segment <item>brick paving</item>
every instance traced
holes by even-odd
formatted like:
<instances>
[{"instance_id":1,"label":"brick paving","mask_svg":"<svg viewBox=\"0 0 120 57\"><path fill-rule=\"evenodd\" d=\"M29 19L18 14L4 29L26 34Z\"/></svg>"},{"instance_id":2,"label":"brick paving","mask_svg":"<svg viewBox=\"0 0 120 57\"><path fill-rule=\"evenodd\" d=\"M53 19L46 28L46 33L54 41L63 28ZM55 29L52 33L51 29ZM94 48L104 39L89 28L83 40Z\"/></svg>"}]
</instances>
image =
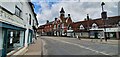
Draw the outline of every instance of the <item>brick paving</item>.
<instances>
[{"instance_id":1,"label":"brick paving","mask_svg":"<svg viewBox=\"0 0 120 57\"><path fill-rule=\"evenodd\" d=\"M41 55L42 53L42 41L39 37L37 40L34 40L34 43L29 45L28 50L24 55Z\"/></svg>"}]
</instances>

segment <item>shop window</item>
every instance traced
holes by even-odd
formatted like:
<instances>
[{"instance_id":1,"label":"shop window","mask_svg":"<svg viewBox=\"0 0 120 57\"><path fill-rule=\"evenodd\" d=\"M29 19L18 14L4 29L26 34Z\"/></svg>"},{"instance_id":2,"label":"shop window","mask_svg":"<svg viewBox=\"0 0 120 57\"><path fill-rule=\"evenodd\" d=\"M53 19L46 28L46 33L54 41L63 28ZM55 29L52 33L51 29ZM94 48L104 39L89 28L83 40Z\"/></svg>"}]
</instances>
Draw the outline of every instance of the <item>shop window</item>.
<instances>
[{"instance_id":1,"label":"shop window","mask_svg":"<svg viewBox=\"0 0 120 57\"><path fill-rule=\"evenodd\" d=\"M22 47L23 47L24 37L24 32L22 31L9 30L8 33L7 48L7 53L12 52L10 51L16 50Z\"/></svg>"}]
</instances>

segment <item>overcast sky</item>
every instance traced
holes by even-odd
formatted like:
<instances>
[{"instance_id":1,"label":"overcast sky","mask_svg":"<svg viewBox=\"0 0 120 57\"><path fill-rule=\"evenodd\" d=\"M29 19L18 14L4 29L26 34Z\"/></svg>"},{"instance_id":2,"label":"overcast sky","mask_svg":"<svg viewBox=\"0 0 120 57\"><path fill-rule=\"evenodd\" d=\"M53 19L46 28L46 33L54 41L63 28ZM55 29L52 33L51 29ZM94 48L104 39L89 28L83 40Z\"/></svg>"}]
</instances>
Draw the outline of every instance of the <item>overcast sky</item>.
<instances>
[{"instance_id":1,"label":"overcast sky","mask_svg":"<svg viewBox=\"0 0 120 57\"><path fill-rule=\"evenodd\" d=\"M99 1L95 0L90 1L88 0L63 0L65 1L59 0L39 0L41 1L37 0L32 0L32 1L35 6L35 13L36 11L38 21L40 25L42 25L46 23L46 20L53 21L56 16L58 19L59 15L59 12L61 9L63 7L65 11L65 15L67 18L67 14L71 14L71 17L73 21L74 22L85 20L83 19L86 18L86 15L89 14L90 18L94 19L96 18L100 18L101 16L101 1L97 0ZM108 0L104 0L105 2L104 10L107 11L108 16L117 16L118 14L118 0L114 0L113 2L113 0L109 0L108 2Z\"/></svg>"}]
</instances>

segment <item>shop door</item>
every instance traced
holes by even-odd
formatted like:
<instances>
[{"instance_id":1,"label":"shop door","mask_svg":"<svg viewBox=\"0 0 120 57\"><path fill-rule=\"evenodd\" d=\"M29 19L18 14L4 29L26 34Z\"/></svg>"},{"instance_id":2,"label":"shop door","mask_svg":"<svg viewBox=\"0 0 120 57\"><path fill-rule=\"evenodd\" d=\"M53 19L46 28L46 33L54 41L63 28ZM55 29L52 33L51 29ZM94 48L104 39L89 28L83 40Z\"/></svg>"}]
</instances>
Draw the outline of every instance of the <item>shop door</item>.
<instances>
[{"instance_id":1,"label":"shop door","mask_svg":"<svg viewBox=\"0 0 120 57\"><path fill-rule=\"evenodd\" d=\"M95 33L95 37L97 40L98 36L98 33L96 31Z\"/></svg>"}]
</instances>

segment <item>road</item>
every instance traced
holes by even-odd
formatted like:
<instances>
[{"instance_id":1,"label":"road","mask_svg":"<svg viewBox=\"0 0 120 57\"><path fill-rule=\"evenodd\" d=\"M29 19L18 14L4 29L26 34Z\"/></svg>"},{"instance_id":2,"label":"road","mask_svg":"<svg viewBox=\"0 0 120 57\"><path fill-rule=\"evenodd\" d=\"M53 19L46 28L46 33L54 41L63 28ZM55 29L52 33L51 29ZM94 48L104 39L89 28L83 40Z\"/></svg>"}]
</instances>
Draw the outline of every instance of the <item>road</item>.
<instances>
[{"instance_id":1,"label":"road","mask_svg":"<svg viewBox=\"0 0 120 57\"><path fill-rule=\"evenodd\" d=\"M43 46L44 52L43 50L44 55L118 55L118 45L103 44L99 43L94 43L89 41L79 40L75 38L60 37L55 37L45 36L41 36L42 39L44 43L44 48Z\"/></svg>"}]
</instances>

